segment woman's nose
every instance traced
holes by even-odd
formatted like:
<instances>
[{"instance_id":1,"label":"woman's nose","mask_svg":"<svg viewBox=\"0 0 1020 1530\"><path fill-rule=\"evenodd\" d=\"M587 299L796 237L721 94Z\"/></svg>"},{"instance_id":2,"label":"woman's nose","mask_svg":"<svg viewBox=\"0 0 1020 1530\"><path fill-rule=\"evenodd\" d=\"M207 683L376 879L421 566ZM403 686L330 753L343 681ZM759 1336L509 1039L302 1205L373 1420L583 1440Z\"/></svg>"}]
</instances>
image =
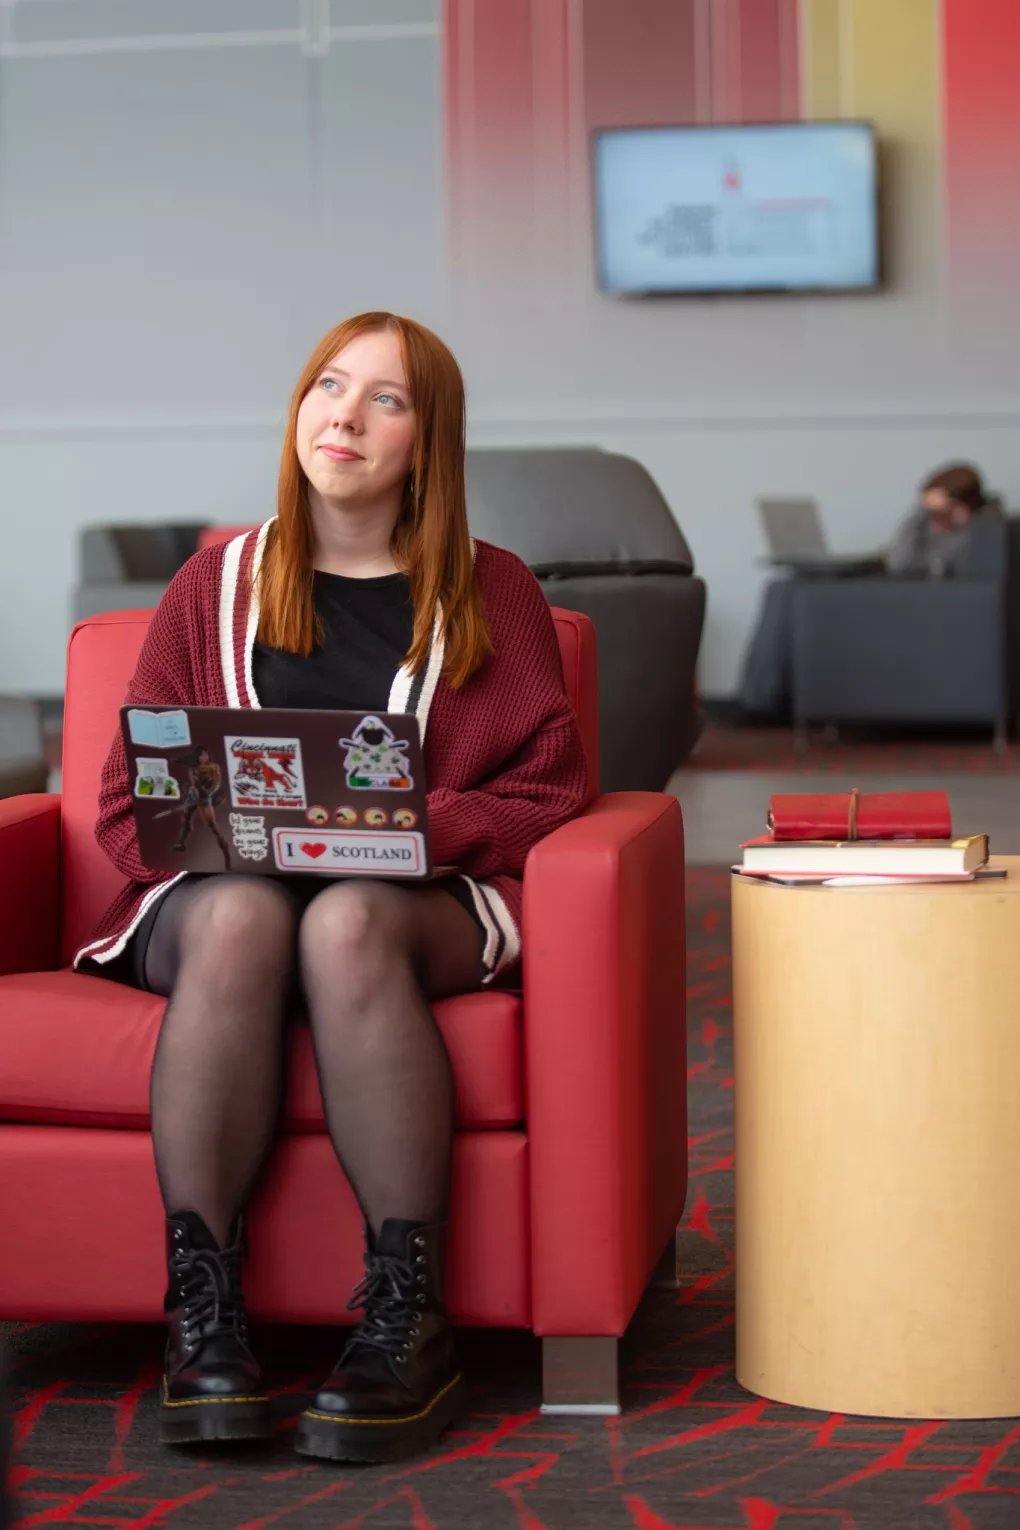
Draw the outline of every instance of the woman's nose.
<instances>
[{"instance_id":1,"label":"woman's nose","mask_svg":"<svg viewBox=\"0 0 1020 1530\"><path fill-rule=\"evenodd\" d=\"M332 413L332 418L331 422L334 428L356 434L360 434L363 429L363 417L360 404L356 399L352 399L348 396L337 402Z\"/></svg>"}]
</instances>

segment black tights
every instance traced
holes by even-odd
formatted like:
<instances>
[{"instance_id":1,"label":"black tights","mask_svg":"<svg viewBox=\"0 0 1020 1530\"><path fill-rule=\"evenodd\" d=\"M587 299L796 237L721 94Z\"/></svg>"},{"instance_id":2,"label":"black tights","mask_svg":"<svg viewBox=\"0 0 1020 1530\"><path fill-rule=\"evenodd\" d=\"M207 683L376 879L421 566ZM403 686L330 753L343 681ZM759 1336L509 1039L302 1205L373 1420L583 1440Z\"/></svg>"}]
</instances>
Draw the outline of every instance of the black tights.
<instances>
[{"instance_id":1,"label":"black tights","mask_svg":"<svg viewBox=\"0 0 1020 1530\"><path fill-rule=\"evenodd\" d=\"M481 980L481 931L465 909L442 888L347 881L316 887L311 898L283 880L228 874L184 880L165 895L152 927L145 958L146 987L169 997L151 1077L151 1121L158 1176L165 1209L197 1211L221 1244L252 1190L276 1132L282 1092L285 1019L295 988L306 1000L328 1133L373 1231L389 1216L429 1223L446 1215L452 1136L452 1085L448 1054L426 1001L476 989Z\"/></svg>"}]
</instances>

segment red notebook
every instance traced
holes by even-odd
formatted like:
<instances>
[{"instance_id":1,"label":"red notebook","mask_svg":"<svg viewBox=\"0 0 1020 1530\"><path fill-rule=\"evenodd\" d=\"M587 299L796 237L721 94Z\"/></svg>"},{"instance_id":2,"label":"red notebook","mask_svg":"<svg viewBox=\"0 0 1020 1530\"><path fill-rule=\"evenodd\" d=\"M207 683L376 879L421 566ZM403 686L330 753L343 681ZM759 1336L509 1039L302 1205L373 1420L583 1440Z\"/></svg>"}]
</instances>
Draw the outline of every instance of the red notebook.
<instances>
[{"instance_id":1,"label":"red notebook","mask_svg":"<svg viewBox=\"0 0 1020 1530\"><path fill-rule=\"evenodd\" d=\"M806 794L774 795L770 801L769 826L773 839L787 841L828 840L935 840L952 838L951 812L947 792L939 791L864 794L853 791L840 794Z\"/></svg>"}]
</instances>

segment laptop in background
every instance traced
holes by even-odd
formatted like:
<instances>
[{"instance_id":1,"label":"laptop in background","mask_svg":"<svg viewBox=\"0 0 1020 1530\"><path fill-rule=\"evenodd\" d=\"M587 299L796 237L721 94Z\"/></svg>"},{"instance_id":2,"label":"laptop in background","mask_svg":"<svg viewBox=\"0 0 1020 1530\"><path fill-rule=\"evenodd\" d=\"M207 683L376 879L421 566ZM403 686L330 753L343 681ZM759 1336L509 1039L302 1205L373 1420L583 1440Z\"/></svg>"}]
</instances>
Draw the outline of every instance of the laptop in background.
<instances>
[{"instance_id":1,"label":"laptop in background","mask_svg":"<svg viewBox=\"0 0 1020 1530\"><path fill-rule=\"evenodd\" d=\"M427 879L431 873L426 794L418 720L412 715L294 709L123 706L121 718L141 859L151 869L196 872L241 871L248 873Z\"/></svg>"},{"instance_id":2,"label":"laptop in background","mask_svg":"<svg viewBox=\"0 0 1020 1530\"><path fill-rule=\"evenodd\" d=\"M845 576L871 574L883 571L884 561L879 555L835 555L829 550L817 503L811 498L759 498L756 502L769 547L769 555L764 561L771 566L790 568L796 572Z\"/></svg>"}]
</instances>

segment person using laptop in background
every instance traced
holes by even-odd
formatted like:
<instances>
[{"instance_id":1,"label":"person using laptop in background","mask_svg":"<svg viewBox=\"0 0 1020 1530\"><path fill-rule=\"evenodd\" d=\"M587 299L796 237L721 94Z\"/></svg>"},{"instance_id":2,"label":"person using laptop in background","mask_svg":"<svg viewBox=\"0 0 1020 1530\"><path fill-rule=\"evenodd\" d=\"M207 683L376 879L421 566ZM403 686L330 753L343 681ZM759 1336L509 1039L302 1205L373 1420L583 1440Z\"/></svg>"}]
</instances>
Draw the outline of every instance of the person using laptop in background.
<instances>
[{"instance_id":1,"label":"person using laptop in background","mask_svg":"<svg viewBox=\"0 0 1020 1530\"><path fill-rule=\"evenodd\" d=\"M987 497L978 469L968 463L954 463L933 473L922 485L919 504L901 525L886 557L887 571L895 575L917 575L941 578L950 576L964 565L976 540L985 526L1002 518L999 501Z\"/></svg>"},{"instance_id":2,"label":"person using laptop in background","mask_svg":"<svg viewBox=\"0 0 1020 1530\"><path fill-rule=\"evenodd\" d=\"M879 568L892 576L945 578L971 571L988 573L990 564L997 567L1001 554L996 537L1002 523L1000 503L986 494L978 470L968 463L950 464L929 476L921 486L919 504L901 525ZM738 692L741 714L754 719L786 720L791 702L793 623L792 599L796 581L786 578L772 581L765 588L759 618L744 657Z\"/></svg>"},{"instance_id":3,"label":"person using laptop in background","mask_svg":"<svg viewBox=\"0 0 1020 1530\"><path fill-rule=\"evenodd\" d=\"M269 1402L247 1337L241 1279L242 1215L278 1129L287 1009L296 990L306 1005L329 1134L365 1216L366 1275L351 1304L364 1310L336 1366L298 1425L297 1451L323 1459L390 1460L430 1446L457 1413L465 1393L443 1304L442 1239L449 1190L453 1113L450 1061L428 1004L512 973L520 958L522 875L531 846L583 809L588 793L583 746L564 688L553 618L536 579L515 555L470 538L466 515L464 389L456 359L435 335L407 318L371 312L339 324L315 347L292 398L280 469L277 516L256 531L197 553L173 579L153 617L126 700L132 705L305 707L382 712L399 680L424 742L433 862L456 873L420 883L149 870L139 852L123 739L118 732L103 772L96 838L128 881L74 965L169 997L151 1072L151 1122L158 1178L166 1213L168 1342L159 1419L167 1443L270 1437Z\"/></svg>"}]
</instances>

